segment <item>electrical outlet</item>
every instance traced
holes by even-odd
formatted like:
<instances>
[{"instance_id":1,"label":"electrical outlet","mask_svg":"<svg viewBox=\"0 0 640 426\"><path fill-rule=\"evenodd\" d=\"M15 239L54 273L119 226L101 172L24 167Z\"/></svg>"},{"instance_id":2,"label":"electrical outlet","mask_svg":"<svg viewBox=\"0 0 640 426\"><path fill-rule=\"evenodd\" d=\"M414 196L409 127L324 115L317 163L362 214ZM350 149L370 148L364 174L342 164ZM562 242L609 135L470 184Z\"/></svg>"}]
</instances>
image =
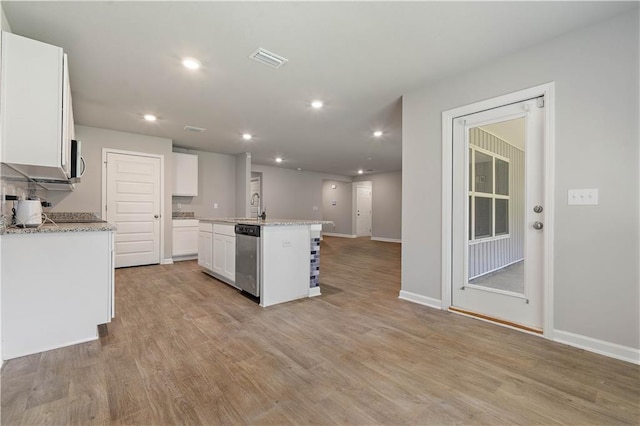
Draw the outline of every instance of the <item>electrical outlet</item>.
<instances>
[{"instance_id":1,"label":"electrical outlet","mask_svg":"<svg viewBox=\"0 0 640 426\"><path fill-rule=\"evenodd\" d=\"M292 247L292 242L289 240L282 240L282 247Z\"/></svg>"},{"instance_id":2,"label":"electrical outlet","mask_svg":"<svg viewBox=\"0 0 640 426\"><path fill-rule=\"evenodd\" d=\"M319 210L318 206L313 206L313 211L318 211Z\"/></svg>"},{"instance_id":3,"label":"electrical outlet","mask_svg":"<svg viewBox=\"0 0 640 426\"><path fill-rule=\"evenodd\" d=\"M218 208L218 203L213 203L213 208L216 209Z\"/></svg>"},{"instance_id":4,"label":"electrical outlet","mask_svg":"<svg viewBox=\"0 0 640 426\"><path fill-rule=\"evenodd\" d=\"M568 191L568 205L598 205L598 189L573 189Z\"/></svg>"},{"instance_id":5,"label":"electrical outlet","mask_svg":"<svg viewBox=\"0 0 640 426\"><path fill-rule=\"evenodd\" d=\"M182 209L182 205L181 203L177 203L177 208L178 210Z\"/></svg>"}]
</instances>

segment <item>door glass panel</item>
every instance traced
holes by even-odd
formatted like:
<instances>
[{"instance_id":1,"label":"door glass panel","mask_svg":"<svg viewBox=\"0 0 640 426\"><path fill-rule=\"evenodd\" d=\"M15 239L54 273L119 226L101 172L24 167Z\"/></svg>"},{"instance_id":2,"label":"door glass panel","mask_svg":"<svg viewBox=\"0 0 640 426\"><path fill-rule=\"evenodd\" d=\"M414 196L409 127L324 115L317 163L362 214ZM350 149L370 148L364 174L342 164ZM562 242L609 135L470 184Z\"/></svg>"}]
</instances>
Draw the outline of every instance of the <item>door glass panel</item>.
<instances>
[{"instance_id":1,"label":"door glass panel","mask_svg":"<svg viewBox=\"0 0 640 426\"><path fill-rule=\"evenodd\" d=\"M475 239L490 237L491 236L492 212L492 199L490 198L476 197L475 202Z\"/></svg>"},{"instance_id":2,"label":"door glass panel","mask_svg":"<svg viewBox=\"0 0 640 426\"><path fill-rule=\"evenodd\" d=\"M508 234L509 217L509 213L508 208L509 200L503 199L495 199L495 235L498 236Z\"/></svg>"},{"instance_id":3,"label":"door glass panel","mask_svg":"<svg viewBox=\"0 0 640 426\"><path fill-rule=\"evenodd\" d=\"M475 192L492 193L493 191L493 157L478 151L475 151Z\"/></svg>"},{"instance_id":4,"label":"door glass panel","mask_svg":"<svg viewBox=\"0 0 640 426\"><path fill-rule=\"evenodd\" d=\"M524 119L515 119L469 129L469 138L468 227L469 231L468 252L468 283L477 286L523 294L524 290L524 200L525 193L524 170L524 142L525 126Z\"/></svg>"},{"instance_id":5,"label":"door glass panel","mask_svg":"<svg viewBox=\"0 0 640 426\"><path fill-rule=\"evenodd\" d=\"M496 158L495 171L496 178L496 182L495 193L501 195L509 195L509 163L500 159Z\"/></svg>"}]
</instances>

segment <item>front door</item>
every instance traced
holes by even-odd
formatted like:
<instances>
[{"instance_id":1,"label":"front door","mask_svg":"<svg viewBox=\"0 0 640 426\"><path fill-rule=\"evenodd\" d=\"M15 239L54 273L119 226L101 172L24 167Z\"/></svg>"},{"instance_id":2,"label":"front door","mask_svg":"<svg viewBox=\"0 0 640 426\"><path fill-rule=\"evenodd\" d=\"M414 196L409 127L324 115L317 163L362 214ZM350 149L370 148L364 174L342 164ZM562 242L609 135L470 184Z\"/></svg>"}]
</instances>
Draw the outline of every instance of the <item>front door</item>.
<instances>
[{"instance_id":1,"label":"front door","mask_svg":"<svg viewBox=\"0 0 640 426\"><path fill-rule=\"evenodd\" d=\"M108 152L106 158L106 213L107 221L115 225L117 229L115 236L115 267L133 266L160 263L160 249L161 163L160 158L118 153Z\"/></svg>"},{"instance_id":2,"label":"front door","mask_svg":"<svg viewBox=\"0 0 640 426\"><path fill-rule=\"evenodd\" d=\"M542 97L453 119L453 167L452 308L487 317L540 332L543 324L543 228L544 224L543 183L544 112Z\"/></svg>"}]
</instances>

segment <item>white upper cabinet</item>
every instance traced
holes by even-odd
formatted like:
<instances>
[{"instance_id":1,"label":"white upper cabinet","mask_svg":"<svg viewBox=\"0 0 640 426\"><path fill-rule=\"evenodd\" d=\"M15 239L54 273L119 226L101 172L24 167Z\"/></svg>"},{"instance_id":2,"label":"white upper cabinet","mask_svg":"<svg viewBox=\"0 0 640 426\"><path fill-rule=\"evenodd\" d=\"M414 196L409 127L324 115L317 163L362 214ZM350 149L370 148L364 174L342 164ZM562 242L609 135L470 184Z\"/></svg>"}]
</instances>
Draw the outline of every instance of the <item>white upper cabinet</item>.
<instances>
[{"instance_id":1,"label":"white upper cabinet","mask_svg":"<svg viewBox=\"0 0 640 426\"><path fill-rule=\"evenodd\" d=\"M0 100L1 104L0 117L2 150L0 160L11 165L29 177L64 180L69 178L71 152L70 143L74 133L70 90L66 59L62 48L23 37L10 33L2 32Z\"/></svg>"},{"instance_id":2,"label":"white upper cabinet","mask_svg":"<svg viewBox=\"0 0 640 426\"><path fill-rule=\"evenodd\" d=\"M177 196L198 196L198 155L179 153L173 152L173 190L172 195Z\"/></svg>"}]
</instances>

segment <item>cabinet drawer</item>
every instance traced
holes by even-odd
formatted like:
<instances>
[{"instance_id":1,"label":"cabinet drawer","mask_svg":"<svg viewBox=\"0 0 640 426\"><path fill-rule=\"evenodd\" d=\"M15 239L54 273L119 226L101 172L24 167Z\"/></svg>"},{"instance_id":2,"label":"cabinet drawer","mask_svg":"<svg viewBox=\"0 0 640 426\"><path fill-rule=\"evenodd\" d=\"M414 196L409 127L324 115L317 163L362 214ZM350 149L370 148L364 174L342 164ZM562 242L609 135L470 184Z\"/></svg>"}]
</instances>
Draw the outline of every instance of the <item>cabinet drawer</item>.
<instances>
[{"instance_id":1,"label":"cabinet drawer","mask_svg":"<svg viewBox=\"0 0 640 426\"><path fill-rule=\"evenodd\" d=\"M196 219L173 219L172 224L173 228L191 227L198 228L200 222Z\"/></svg>"},{"instance_id":2,"label":"cabinet drawer","mask_svg":"<svg viewBox=\"0 0 640 426\"><path fill-rule=\"evenodd\" d=\"M235 237L235 225L221 224L215 223L213 229L214 234L218 234Z\"/></svg>"},{"instance_id":3,"label":"cabinet drawer","mask_svg":"<svg viewBox=\"0 0 640 426\"><path fill-rule=\"evenodd\" d=\"M212 233L213 231L213 224L209 222L200 222L198 226L199 227L199 231Z\"/></svg>"}]
</instances>

